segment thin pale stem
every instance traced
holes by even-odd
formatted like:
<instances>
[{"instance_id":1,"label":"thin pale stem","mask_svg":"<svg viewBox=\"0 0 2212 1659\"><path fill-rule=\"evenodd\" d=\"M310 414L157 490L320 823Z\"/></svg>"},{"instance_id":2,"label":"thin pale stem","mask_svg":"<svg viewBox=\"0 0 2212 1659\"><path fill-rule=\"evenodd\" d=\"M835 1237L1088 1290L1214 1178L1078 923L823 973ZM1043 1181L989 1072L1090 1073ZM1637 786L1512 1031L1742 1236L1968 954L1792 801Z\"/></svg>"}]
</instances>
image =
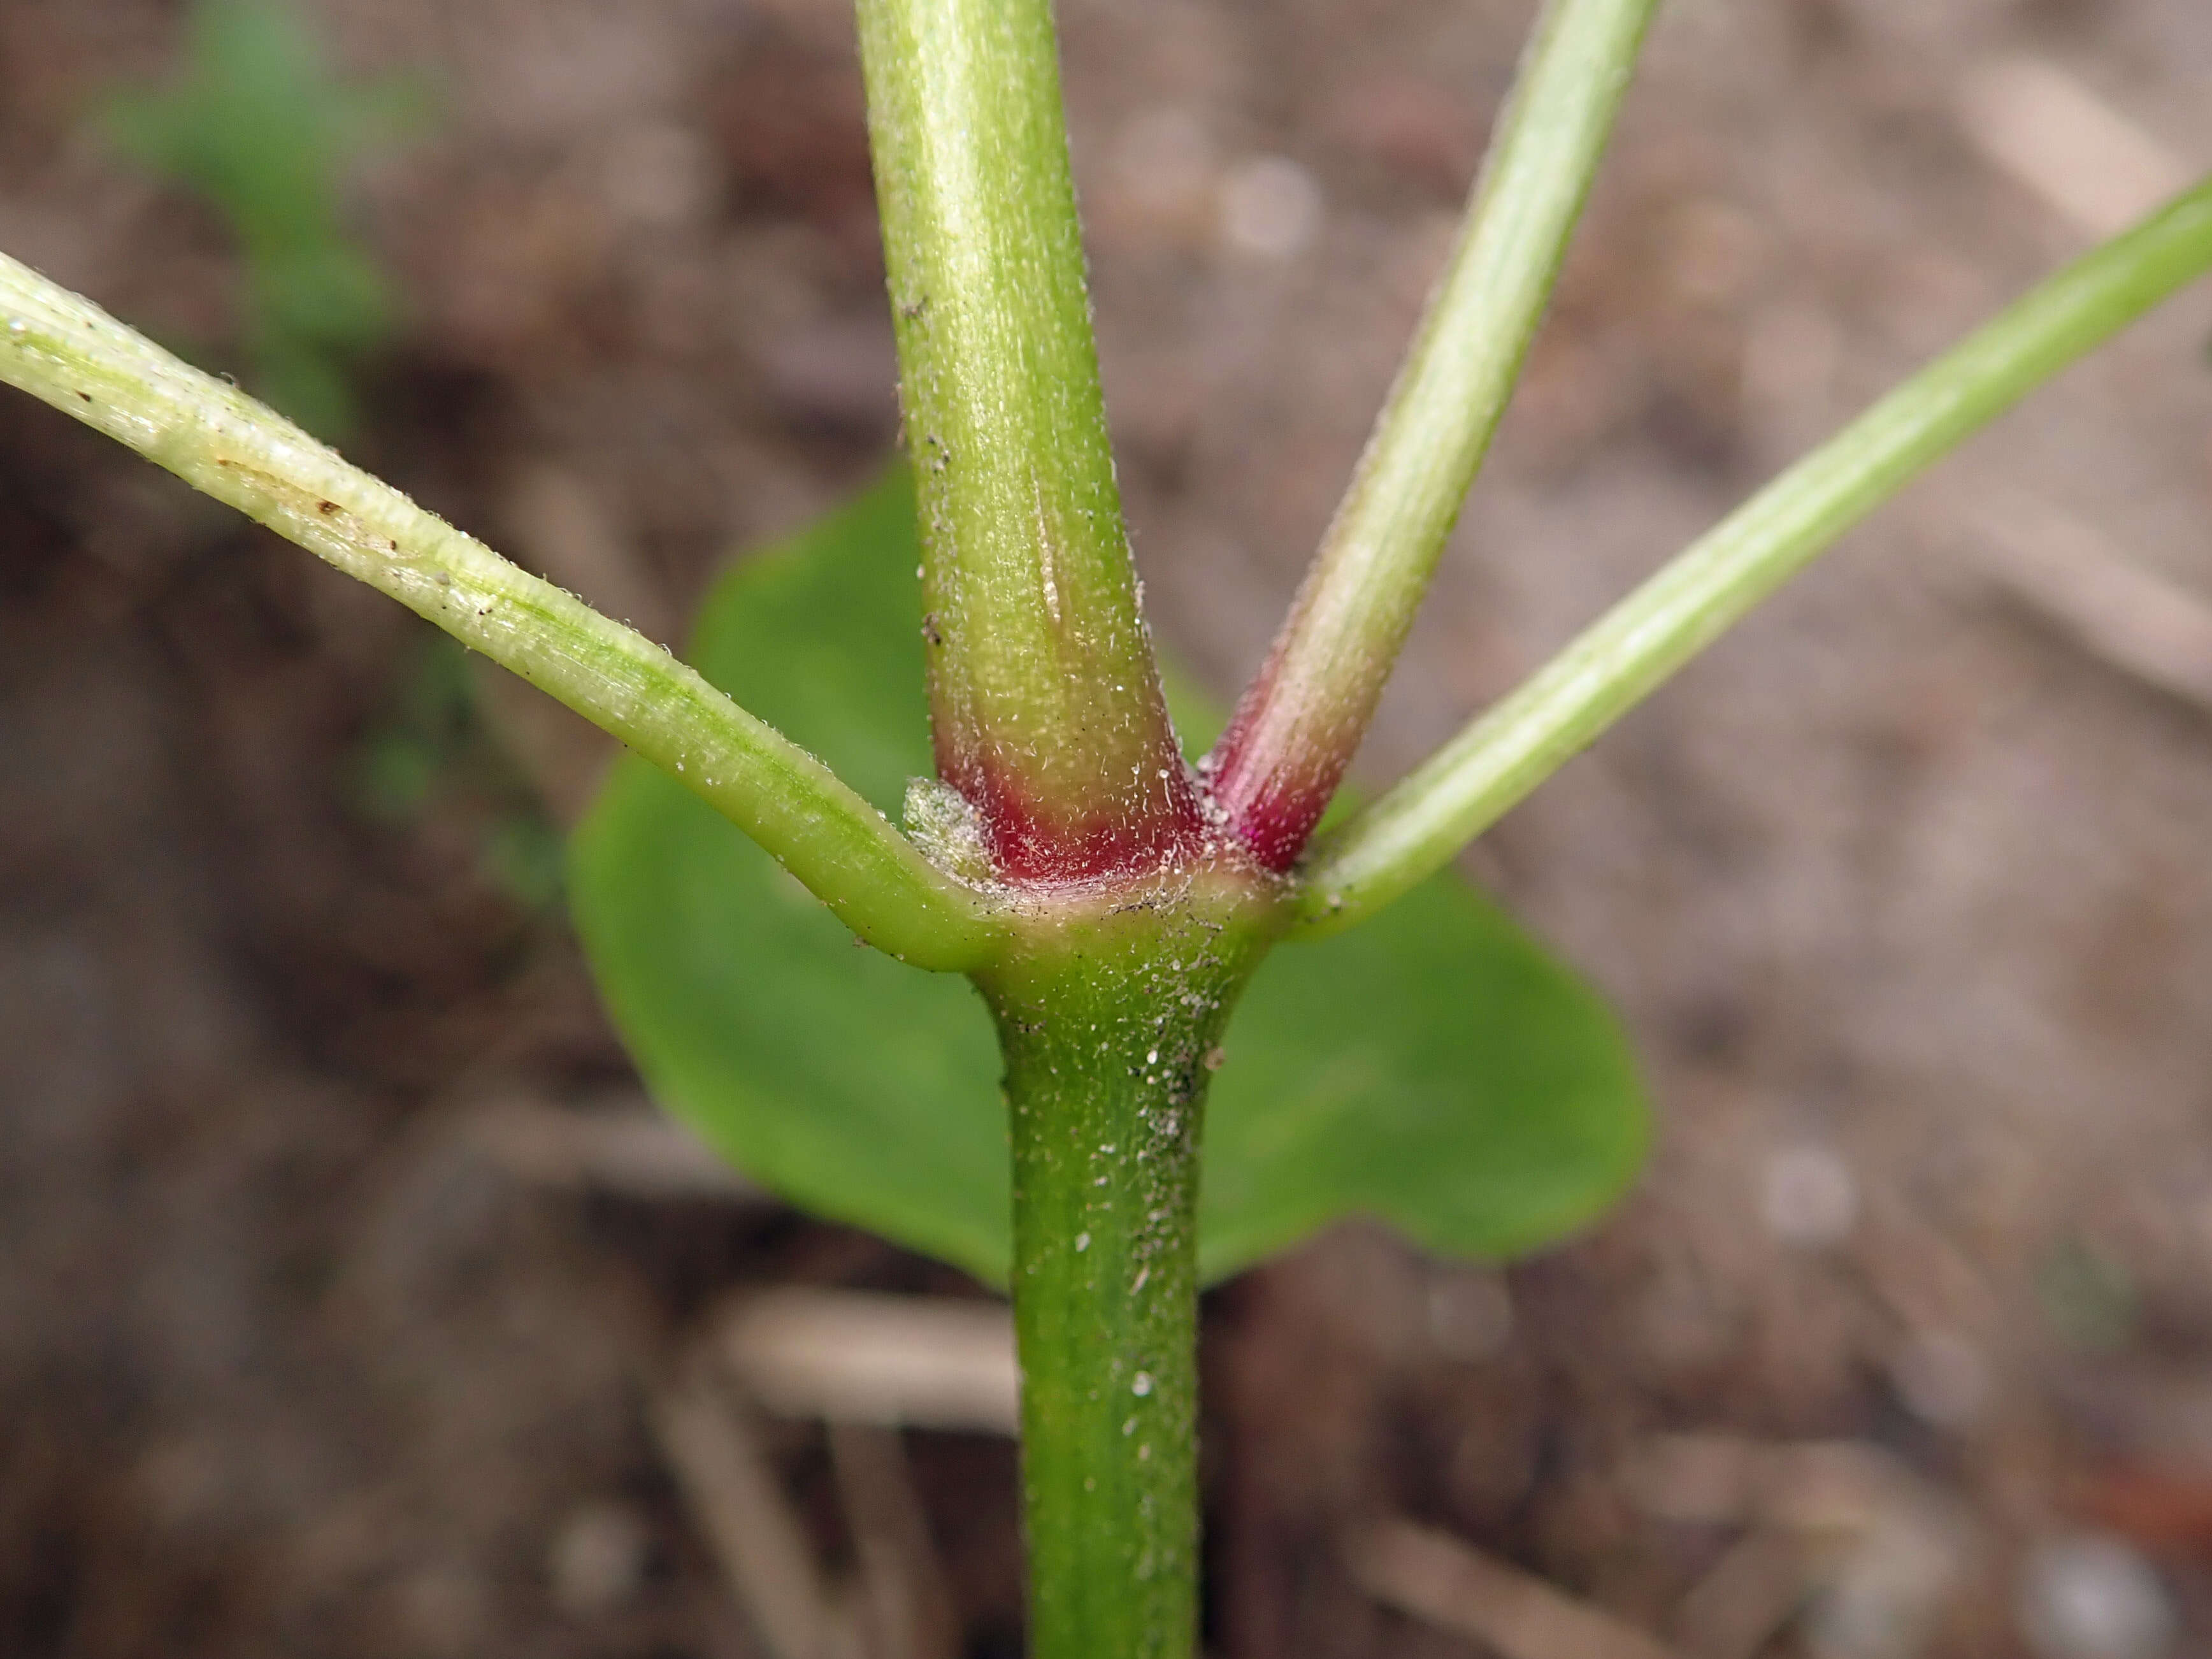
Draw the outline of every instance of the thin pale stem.
<instances>
[{"instance_id":1,"label":"thin pale stem","mask_svg":"<svg viewBox=\"0 0 2212 1659\"><path fill-rule=\"evenodd\" d=\"M1540 20L1454 252L1352 481L1279 636L1210 762L1213 796L1230 822L1267 867L1285 870L1298 855L1356 750L1515 384L1607 140L1656 0L1550 0Z\"/></svg>"},{"instance_id":2,"label":"thin pale stem","mask_svg":"<svg viewBox=\"0 0 2212 1659\"><path fill-rule=\"evenodd\" d=\"M1311 938L1370 915L1426 878L1674 672L1923 468L2045 380L2212 267L2212 178L2137 227L2064 270L1872 408L1823 447L1790 470L1601 618L1553 660L1318 848L1301 890L1299 931Z\"/></svg>"},{"instance_id":3,"label":"thin pale stem","mask_svg":"<svg viewBox=\"0 0 2212 1659\"><path fill-rule=\"evenodd\" d=\"M909 450L920 497L933 720L940 774L975 805L1001 872L1014 880L1077 880L1148 867L1196 842L1200 824L1194 790L1180 759L1142 619L1109 447L1069 163L1048 0L861 0L858 14Z\"/></svg>"},{"instance_id":4,"label":"thin pale stem","mask_svg":"<svg viewBox=\"0 0 2212 1659\"><path fill-rule=\"evenodd\" d=\"M227 384L191 368L80 297L0 255L0 377L110 436L402 604L553 696L678 777L775 855L860 936L887 952L927 968L963 971L987 959L997 945L1000 927L981 897L939 870L824 765L741 708L659 646L507 562Z\"/></svg>"}]
</instances>

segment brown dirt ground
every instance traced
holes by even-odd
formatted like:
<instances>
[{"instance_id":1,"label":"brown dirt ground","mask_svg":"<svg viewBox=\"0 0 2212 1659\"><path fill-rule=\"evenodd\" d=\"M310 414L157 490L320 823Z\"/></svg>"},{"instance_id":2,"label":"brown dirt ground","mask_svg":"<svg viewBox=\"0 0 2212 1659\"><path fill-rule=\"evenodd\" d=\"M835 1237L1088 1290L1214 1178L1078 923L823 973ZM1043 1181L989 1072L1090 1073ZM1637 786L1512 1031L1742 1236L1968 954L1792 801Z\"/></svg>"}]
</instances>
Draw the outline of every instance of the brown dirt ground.
<instances>
[{"instance_id":1,"label":"brown dirt ground","mask_svg":"<svg viewBox=\"0 0 2212 1659\"><path fill-rule=\"evenodd\" d=\"M2093 522L2127 555L2212 594L2212 296L2196 293L2051 390L1891 509L1484 840L1470 866L1616 999L1646 1058L1664 1129L1648 1179L1607 1226L1499 1279L1349 1227L1218 1292L1208 1310L1209 1641L1228 1659L1469 1651L1363 1594L1338 1547L1362 1516L1411 1513L1700 1651L1682 1604L1737 1539L1635 1478L1662 1433L1859 1442L1903 1468L1942 1535L1933 1593L1843 1573L1759 1653L2012 1655L2033 1548L2094 1523L2154 1560L2190 1651L2212 1643L2212 729L2004 604L1963 556L1978 503L2030 501ZM639 1382L707 1299L736 1284L787 1281L945 1290L943 1272L787 1213L547 1194L502 1174L457 1128L490 1090L580 1099L627 1078L568 933L483 874L490 787L463 781L401 822L365 810L359 774L422 648L412 620L46 411L11 396L0 416L0 1650L18 1655L744 1655L758 1651L642 1426ZM794 525L869 473L895 438L891 369L848 18L827 0L324 0L316 7L349 70L431 65L444 88L441 125L363 179L362 221L409 300L355 453L442 512L668 632L727 551ZM1363 766L1388 777L1807 441L2077 245L2075 234L1960 137L1958 88L1998 54L2041 52L2186 158L2212 155L2212 12L2191 0L1674 0L1543 338ZM1067 72L1109 382L1136 542L1163 631L1224 690L1255 661L1340 484L1442 247L1530 8L1498 0L1071 0ZM130 174L85 135L88 100L170 61L179 9L149 0L12 0L0 10L0 245L153 331L221 338L234 267L202 210ZM914 1434L908 1441L975 1655L1018 1650L1012 1454L993 1442ZM644 1529L643 1577L586 1610L556 1595L558 1540L611 1504ZM1281 156L1318 191L1308 240L1274 254L1224 234L1218 202ZM820 1506L824 1454L801 1428L776 1443L795 1492ZM1847 1583L1898 1628L1852 1634Z\"/></svg>"}]
</instances>

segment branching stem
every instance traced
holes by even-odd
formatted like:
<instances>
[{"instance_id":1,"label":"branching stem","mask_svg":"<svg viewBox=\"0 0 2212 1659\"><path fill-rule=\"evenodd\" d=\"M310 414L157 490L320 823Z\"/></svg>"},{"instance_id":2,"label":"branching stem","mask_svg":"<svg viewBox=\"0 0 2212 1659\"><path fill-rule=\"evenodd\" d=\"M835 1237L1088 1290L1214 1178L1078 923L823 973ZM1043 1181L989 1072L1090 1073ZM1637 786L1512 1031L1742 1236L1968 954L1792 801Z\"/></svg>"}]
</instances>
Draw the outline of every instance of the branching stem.
<instances>
[{"instance_id":1,"label":"branching stem","mask_svg":"<svg viewBox=\"0 0 2212 1659\"><path fill-rule=\"evenodd\" d=\"M2129 232L2070 265L1876 404L1823 447L1795 465L1601 618L1550 662L1317 848L1301 892L1299 931L1311 937L1366 917L1432 872L1636 702L1924 467L2041 383L2212 266L2212 178Z\"/></svg>"},{"instance_id":2,"label":"branching stem","mask_svg":"<svg viewBox=\"0 0 2212 1659\"><path fill-rule=\"evenodd\" d=\"M0 255L0 377L107 434L400 603L541 688L679 778L769 850L870 944L922 967L961 971L988 958L1000 939L1000 922L981 897L937 868L826 766L733 703L660 647L499 556L234 388L186 365L80 297Z\"/></svg>"}]
</instances>

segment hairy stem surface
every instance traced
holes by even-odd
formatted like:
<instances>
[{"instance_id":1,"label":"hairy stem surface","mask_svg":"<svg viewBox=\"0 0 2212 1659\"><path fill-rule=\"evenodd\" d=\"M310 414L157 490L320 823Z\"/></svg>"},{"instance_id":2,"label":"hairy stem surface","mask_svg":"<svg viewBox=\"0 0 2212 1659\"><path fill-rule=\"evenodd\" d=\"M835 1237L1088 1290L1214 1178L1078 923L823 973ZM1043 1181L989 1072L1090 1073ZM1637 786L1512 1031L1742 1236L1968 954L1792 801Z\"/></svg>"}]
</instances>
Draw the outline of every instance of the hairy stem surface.
<instances>
[{"instance_id":1,"label":"hairy stem surface","mask_svg":"<svg viewBox=\"0 0 2212 1659\"><path fill-rule=\"evenodd\" d=\"M1346 496L1272 652L1209 762L1213 794L1232 826L1268 868L1285 870L1298 855L1357 748L1519 374L1602 151L1656 0L1550 0L1536 26L1519 83L1504 112L1455 250Z\"/></svg>"},{"instance_id":2,"label":"hairy stem surface","mask_svg":"<svg viewBox=\"0 0 2212 1659\"><path fill-rule=\"evenodd\" d=\"M1425 878L1674 672L1923 468L2039 384L2212 267L2212 178L2137 227L2067 268L1881 401L1766 488L1583 633L1562 653L1319 847L1300 896L1300 932L1312 937L1365 917Z\"/></svg>"},{"instance_id":3,"label":"hairy stem surface","mask_svg":"<svg viewBox=\"0 0 2212 1659\"><path fill-rule=\"evenodd\" d=\"M1048 0L860 0L860 34L909 452L920 499L933 732L940 775L978 808L998 868L1016 882L1084 879L1139 870L1195 846L1200 825L1194 790L1177 750L1141 617L1105 427Z\"/></svg>"},{"instance_id":4,"label":"hairy stem surface","mask_svg":"<svg viewBox=\"0 0 2212 1659\"><path fill-rule=\"evenodd\" d=\"M957 971L975 965L995 947L1000 925L974 893L941 872L820 762L742 709L653 642L505 560L231 386L185 364L87 301L0 255L0 377L104 433L402 604L553 696L678 777L767 848L869 943L921 966Z\"/></svg>"},{"instance_id":5,"label":"hairy stem surface","mask_svg":"<svg viewBox=\"0 0 2212 1659\"><path fill-rule=\"evenodd\" d=\"M1030 1556L1030 1659L1187 1659L1194 1641L1198 1556L1195 1213L1201 1108L1232 1001L1264 948L1272 904L1232 885L1210 897L1169 895L1065 930L980 981L996 1015L1006 1060L1014 1165L1014 1300L1022 1368L1024 1521Z\"/></svg>"}]
</instances>

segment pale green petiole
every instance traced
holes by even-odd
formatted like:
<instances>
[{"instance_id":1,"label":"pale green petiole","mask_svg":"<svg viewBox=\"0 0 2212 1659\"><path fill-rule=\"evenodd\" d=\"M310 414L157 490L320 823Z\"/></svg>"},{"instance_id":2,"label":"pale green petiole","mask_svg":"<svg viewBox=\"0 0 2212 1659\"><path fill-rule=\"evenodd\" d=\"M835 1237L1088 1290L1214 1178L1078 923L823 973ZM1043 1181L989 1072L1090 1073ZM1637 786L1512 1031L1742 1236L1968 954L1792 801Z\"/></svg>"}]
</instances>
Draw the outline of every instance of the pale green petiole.
<instances>
[{"instance_id":1,"label":"pale green petiole","mask_svg":"<svg viewBox=\"0 0 2212 1659\"><path fill-rule=\"evenodd\" d=\"M1434 872L1643 696L1924 467L2039 384L2212 266L2212 177L2148 219L2062 271L1872 408L1826 445L1794 466L1601 619L1539 672L1315 849L1300 896L1298 932L1315 938L1369 915Z\"/></svg>"},{"instance_id":2,"label":"pale green petiole","mask_svg":"<svg viewBox=\"0 0 2212 1659\"><path fill-rule=\"evenodd\" d=\"M190 367L75 295L0 255L0 377L113 438L400 603L541 688L679 778L766 848L870 944L924 968L971 969L995 953L1000 925L979 896L944 873L820 762L742 709L659 646L512 563L359 469L237 389Z\"/></svg>"},{"instance_id":3,"label":"pale green petiole","mask_svg":"<svg viewBox=\"0 0 2212 1659\"><path fill-rule=\"evenodd\" d=\"M1216 757L1216 799L1272 865L1295 854L1357 747L1512 391L1604 149L1657 0L1550 0L1538 21L1451 257L1350 485L1273 648Z\"/></svg>"}]
</instances>

